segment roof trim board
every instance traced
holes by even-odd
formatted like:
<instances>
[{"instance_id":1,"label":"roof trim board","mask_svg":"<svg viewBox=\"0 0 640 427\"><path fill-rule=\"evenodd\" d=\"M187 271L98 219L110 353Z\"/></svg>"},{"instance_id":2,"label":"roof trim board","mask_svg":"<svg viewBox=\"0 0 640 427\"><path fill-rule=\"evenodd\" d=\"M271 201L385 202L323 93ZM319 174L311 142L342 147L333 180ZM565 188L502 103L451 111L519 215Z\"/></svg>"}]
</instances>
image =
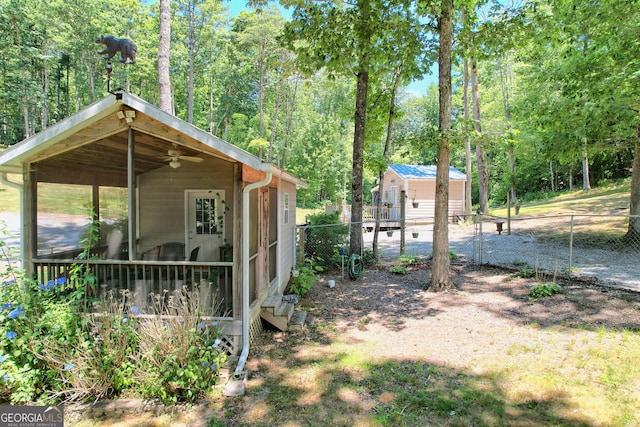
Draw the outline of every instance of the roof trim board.
<instances>
[{"instance_id":1,"label":"roof trim board","mask_svg":"<svg viewBox=\"0 0 640 427\"><path fill-rule=\"evenodd\" d=\"M41 160L53 155L49 149L59 143L123 109L129 108L139 112L180 135L186 138L172 136L172 132L155 131L148 126L137 125L135 120L129 125L118 124L119 131L112 129L100 135L100 139L109 134L115 134L129 126L153 137L190 148L212 156L239 162L259 171L270 172L303 188L309 188L308 184L270 163L264 162L258 157L164 111L152 104L134 95L124 91L119 91L96 102L54 125L0 152L0 172L22 173L22 164L29 159ZM78 143L56 152L56 155L97 139L85 138ZM193 142L197 142L199 146L193 146ZM187 137L191 141L184 141Z\"/></svg>"}]
</instances>

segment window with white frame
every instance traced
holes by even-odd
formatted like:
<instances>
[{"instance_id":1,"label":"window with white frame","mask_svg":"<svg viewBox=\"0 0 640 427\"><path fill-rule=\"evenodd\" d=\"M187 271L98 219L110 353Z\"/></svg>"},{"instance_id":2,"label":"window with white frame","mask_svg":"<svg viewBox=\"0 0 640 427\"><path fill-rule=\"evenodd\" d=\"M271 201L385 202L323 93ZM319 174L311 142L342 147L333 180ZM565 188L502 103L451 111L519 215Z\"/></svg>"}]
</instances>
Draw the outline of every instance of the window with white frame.
<instances>
[{"instance_id":1,"label":"window with white frame","mask_svg":"<svg viewBox=\"0 0 640 427\"><path fill-rule=\"evenodd\" d=\"M283 197L283 214L284 224L288 224L289 222L289 194L284 192Z\"/></svg>"}]
</instances>

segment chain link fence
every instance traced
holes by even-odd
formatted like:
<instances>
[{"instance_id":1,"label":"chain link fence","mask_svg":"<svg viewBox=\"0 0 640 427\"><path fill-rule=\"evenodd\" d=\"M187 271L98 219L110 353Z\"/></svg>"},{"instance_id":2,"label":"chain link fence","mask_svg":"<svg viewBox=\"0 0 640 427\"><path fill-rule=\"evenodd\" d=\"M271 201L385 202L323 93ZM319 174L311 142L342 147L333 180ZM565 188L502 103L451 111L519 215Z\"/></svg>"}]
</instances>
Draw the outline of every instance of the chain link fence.
<instances>
[{"instance_id":1,"label":"chain link fence","mask_svg":"<svg viewBox=\"0 0 640 427\"><path fill-rule=\"evenodd\" d=\"M627 233L630 215L566 215L505 218L479 214L467 217L457 215L449 224L449 246L453 257L463 262L496 265L528 271L532 274L543 274L547 276L567 276L596 278L601 283L640 290L640 238L632 233ZM305 257L319 259L329 268L341 268L349 249L349 230L354 224L299 226L298 249L299 263ZM403 254L425 259L431 256L433 248L433 218L405 222L404 228L389 228L378 231L378 248L382 262L394 261ZM375 222L363 224L363 256L365 260L372 261ZM341 235L329 243L328 235Z\"/></svg>"}]
</instances>

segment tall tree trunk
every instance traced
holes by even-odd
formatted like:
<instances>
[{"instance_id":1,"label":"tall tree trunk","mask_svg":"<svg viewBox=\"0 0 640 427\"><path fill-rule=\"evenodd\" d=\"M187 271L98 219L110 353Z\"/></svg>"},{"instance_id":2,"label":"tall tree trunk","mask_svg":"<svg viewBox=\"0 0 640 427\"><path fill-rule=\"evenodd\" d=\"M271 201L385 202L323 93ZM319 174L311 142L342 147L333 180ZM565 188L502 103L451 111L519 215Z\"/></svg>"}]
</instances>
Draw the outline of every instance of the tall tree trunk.
<instances>
[{"instance_id":1,"label":"tall tree trunk","mask_svg":"<svg viewBox=\"0 0 640 427\"><path fill-rule=\"evenodd\" d=\"M465 215L472 215L472 182L473 178L472 167L472 162L471 139L469 125L469 120L470 116L469 111L469 98L468 94L469 88L469 80L468 59L464 57L463 64L463 89L464 111L465 126L467 129L467 136L465 142L466 173L465 190ZM470 218L464 218L468 220Z\"/></svg>"},{"instance_id":2,"label":"tall tree trunk","mask_svg":"<svg viewBox=\"0 0 640 427\"><path fill-rule=\"evenodd\" d=\"M267 54L266 53L266 40L263 38L260 52L258 61L259 77L259 96L258 100L259 114L259 137L264 139L264 103L265 81L265 63ZM260 150L260 156L262 159L262 147Z\"/></svg>"},{"instance_id":3,"label":"tall tree trunk","mask_svg":"<svg viewBox=\"0 0 640 427\"><path fill-rule=\"evenodd\" d=\"M477 70L477 64L475 57L471 57L471 78L474 128L477 134L478 140L476 144L476 156L478 176L480 213L486 213L488 206L488 175L485 158L484 147L484 135L483 137L480 116L480 109L479 90Z\"/></svg>"},{"instance_id":4,"label":"tall tree trunk","mask_svg":"<svg viewBox=\"0 0 640 427\"><path fill-rule=\"evenodd\" d=\"M160 32L158 52L158 74L159 96L159 107L170 114L174 114L171 92L171 87L169 73L170 39L171 30L170 27L170 0L160 0Z\"/></svg>"},{"instance_id":5,"label":"tall tree trunk","mask_svg":"<svg viewBox=\"0 0 640 427\"><path fill-rule=\"evenodd\" d=\"M637 126L637 133L634 148L630 197L630 209L629 214L632 215L629 219L629 223L628 230L625 236L625 241L629 244L636 246L640 246L640 118L639 116Z\"/></svg>"},{"instance_id":6,"label":"tall tree trunk","mask_svg":"<svg viewBox=\"0 0 640 427\"><path fill-rule=\"evenodd\" d=\"M362 251L362 221L363 199L363 155L364 149L367 99L368 85L368 69L361 65L357 77L356 101L353 152L352 181L351 221L352 223L350 234L350 253L359 255Z\"/></svg>"},{"instance_id":7,"label":"tall tree trunk","mask_svg":"<svg viewBox=\"0 0 640 427\"><path fill-rule=\"evenodd\" d=\"M213 135L215 126L214 107L214 85L213 72L212 69L209 73L209 94L208 92L209 98L209 133Z\"/></svg>"},{"instance_id":8,"label":"tall tree trunk","mask_svg":"<svg viewBox=\"0 0 640 427\"><path fill-rule=\"evenodd\" d=\"M271 163L273 155L273 149L277 132L277 122L281 100L282 95L282 91L284 84L284 76L281 74L278 84L277 92L272 121L271 132L269 143L269 147L267 161ZM279 166L279 160L278 163Z\"/></svg>"},{"instance_id":9,"label":"tall tree trunk","mask_svg":"<svg viewBox=\"0 0 640 427\"><path fill-rule=\"evenodd\" d=\"M50 108L48 100L49 84L48 66L46 58L46 50L43 54L44 61L43 68L43 105L41 115L41 129L43 130L47 128L49 123L50 115Z\"/></svg>"},{"instance_id":10,"label":"tall tree trunk","mask_svg":"<svg viewBox=\"0 0 640 427\"><path fill-rule=\"evenodd\" d=\"M511 203L516 203L515 177L515 165L516 161L515 156L515 146L513 142L509 142L509 171L510 175L509 179L510 191L510 197Z\"/></svg>"},{"instance_id":11,"label":"tall tree trunk","mask_svg":"<svg viewBox=\"0 0 640 427\"><path fill-rule=\"evenodd\" d=\"M354 118L354 138L353 149L351 218L352 223L350 234L350 254L362 254L362 249L363 179L363 162L366 127L367 97L369 74L369 46L371 42L371 33L368 27L371 19L371 6L368 0L358 0L359 20L356 24L356 31L360 47L360 53L357 76L356 97L356 102Z\"/></svg>"},{"instance_id":12,"label":"tall tree trunk","mask_svg":"<svg viewBox=\"0 0 640 427\"><path fill-rule=\"evenodd\" d=\"M505 119L507 123L508 129L511 132L510 92L510 76L508 66L508 58L505 58L504 65L504 71L502 62L498 57L497 62L499 71L501 92L503 101L503 107ZM509 152L509 195L511 204L516 203L515 174L515 144L512 140L513 135L509 132L508 150Z\"/></svg>"},{"instance_id":13,"label":"tall tree trunk","mask_svg":"<svg viewBox=\"0 0 640 427\"><path fill-rule=\"evenodd\" d=\"M583 190L588 192L591 188L590 184L589 171L589 160L587 150L587 140L586 136L583 140L582 160L583 178Z\"/></svg>"},{"instance_id":14,"label":"tall tree trunk","mask_svg":"<svg viewBox=\"0 0 640 427\"><path fill-rule=\"evenodd\" d=\"M27 91L27 84L26 67L20 66L21 88L21 105L23 113L24 127L24 137L27 138L31 136L29 110ZM15 24L16 33L15 40L20 62L24 62L22 45L21 44L21 39L20 26Z\"/></svg>"},{"instance_id":15,"label":"tall tree trunk","mask_svg":"<svg viewBox=\"0 0 640 427\"><path fill-rule=\"evenodd\" d=\"M438 143L438 154L436 178L435 211L433 238L433 257L431 281L428 287L429 291L440 292L454 288L450 270L448 231L449 174L450 160L449 132L451 125L452 102L451 97L451 53L453 37L453 0L442 0L442 8L438 23L439 39L439 127L440 136Z\"/></svg>"},{"instance_id":16,"label":"tall tree trunk","mask_svg":"<svg viewBox=\"0 0 640 427\"><path fill-rule=\"evenodd\" d=\"M390 100L388 112L388 118L385 142L383 150L383 157L385 160L385 164L388 164L392 128L395 112L396 94L403 68L403 63L401 62L396 70L394 77L393 85L390 96ZM380 216L382 208L382 196L384 189L384 178L385 170L381 170L379 173L379 183L378 196L376 204L375 224L373 242L373 254L376 264L380 262L378 247L378 239L380 227Z\"/></svg>"},{"instance_id":17,"label":"tall tree trunk","mask_svg":"<svg viewBox=\"0 0 640 427\"><path fill-rule=\"evenodd\" d=\"M573 173L573 166L569 166L569 175L568 179L569 183L569 191L573 191L574 178ZM553 190L555 193L555 180L553 183Z\"/></svg>"},{"instance_id":18,"label":"tall tree trunk","mask_svg":"<svg viewBox=\"0 0 640 427\"><path fill-rule=\"evenodd\" d=\"M195 74L194 68L195 66L195 40L193 17L190 17L189 32L188 48L189 52L189 66L188 97L187 101L188 105L188 123L193 123L194 109L194 96Z\"/></svg>"},{"instance_id":19,"label":"tall tree trunk","mask_svg":"<svg viewBox=\"0 0 640 427\"><path fill-rule=\"evenodd\" d=\"M289 139L291 132L293 114L295 111L297 90L299 81L299 79L295 77L293 92L291 97L286 96L285 111L285 135L282 154L282 168L286 170L287 162L287 158L289 146Z\"/></svg>"}]
</instances>

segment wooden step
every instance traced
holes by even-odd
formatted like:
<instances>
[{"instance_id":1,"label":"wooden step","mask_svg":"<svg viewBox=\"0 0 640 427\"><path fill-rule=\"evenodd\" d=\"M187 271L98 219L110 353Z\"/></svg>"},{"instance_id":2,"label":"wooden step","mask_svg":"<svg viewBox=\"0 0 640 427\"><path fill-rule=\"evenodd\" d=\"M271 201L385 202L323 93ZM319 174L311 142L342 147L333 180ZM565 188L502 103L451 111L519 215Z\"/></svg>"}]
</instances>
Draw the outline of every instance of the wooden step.
<instances>
[{"instance_id":1,"label":"wooden step","mask_svg":"<svg viewBox=\"0 0 640 427\"><path fill-rule=\"evenodd\" d=\"M288 323L294 311L295 306L291 303L284 302L280 299L279 305L275 306L271 303L261 309L261 317L279 330L284 331L288 331Z\"/></svg>"},{"instance_id":2,"label":"wooden step","mask_svg":"<svg viewBox=\"0 0 640 427\"><path fill-rule=\"evenodd\" d=\"M286 331L290 330L295 331L301 331L306 318L306 312L302 311L295 311L295 303L283 301L283 296L279 294L268 297L261 305L261 318L263 319L281 331Z\"/></svg>"},{"instance_id":3,"label":"wooden step","mask_svg":"<svg viewBox=\"0 0 640 427\"><path fill-rule=\"evenodd\" d=\"M269 311L270 311L271 314L275 314L275 310L282 304L282 296L281 294L279 295L274 295L267 297L265 301L263 302L261 306L262 312Z\"/></svg>"}]
</instances>

